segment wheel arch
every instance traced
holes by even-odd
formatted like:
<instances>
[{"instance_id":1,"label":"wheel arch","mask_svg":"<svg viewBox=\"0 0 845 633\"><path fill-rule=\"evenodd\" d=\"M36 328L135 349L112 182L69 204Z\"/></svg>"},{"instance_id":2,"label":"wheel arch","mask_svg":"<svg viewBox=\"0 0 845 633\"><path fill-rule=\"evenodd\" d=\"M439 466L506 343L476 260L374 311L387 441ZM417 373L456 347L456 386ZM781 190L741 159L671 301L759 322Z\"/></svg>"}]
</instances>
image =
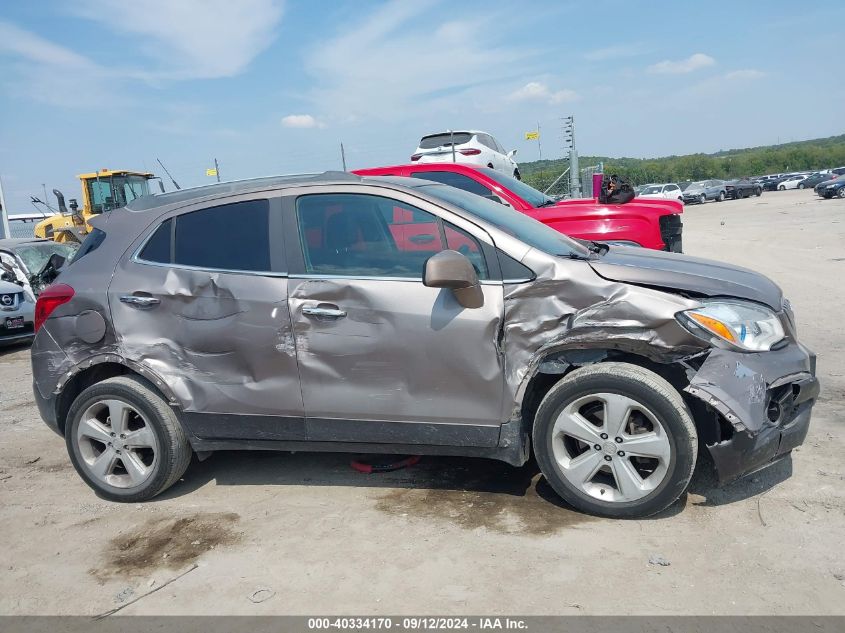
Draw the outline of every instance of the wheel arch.
<instances>
[{"instance_id":1,"label":"wheel arch","mask_svg":"<svg viewBox=\"0 0 845 633\"><path fill-rule=\"evenodd\" d=\"M536 412L545 395L565 376L582 366L606 362L619 362L626 363L647 369L662 377L674 387L687 404L696 403L696 399L689 396L683 389L690 383L685 365L678 361L660 362L641 354L629 351L607 348L581 348L548 352L534 366L534 371L526 381L518 409L524 432L531 436L533 429ZM701 439L719 436L719 423L717 419L708 415L697 415L701 410L696 406L693 410L695 424Z\"/></svg>"},{"instance_id":2,"label":"wheel arch","mask_svg":"<svg viewBox=\"0 0 845 633\"><path fill-rule=\"evenodd\" d=\"M170 405L176 407L177 399L164 380L153 371L138 363L115 355L102 355L87 360L79 364L65 376L64 380L58 384L56 389L57 395L55 406L58 429L63 435L66 424L68 413L73 403L80 393L89 387L110 378L118 376L132 376L142 381L146 386L159 395Z\"/></svg>"}]
</instances>

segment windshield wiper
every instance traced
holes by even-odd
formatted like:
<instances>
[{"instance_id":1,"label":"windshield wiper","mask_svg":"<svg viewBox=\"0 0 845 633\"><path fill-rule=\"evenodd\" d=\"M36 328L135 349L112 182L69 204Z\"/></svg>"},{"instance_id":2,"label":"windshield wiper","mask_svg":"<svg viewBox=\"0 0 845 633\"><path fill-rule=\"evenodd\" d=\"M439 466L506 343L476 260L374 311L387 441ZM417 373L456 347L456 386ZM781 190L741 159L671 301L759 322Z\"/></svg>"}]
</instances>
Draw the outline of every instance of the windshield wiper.
<instances>
[{"instance_id":1,"label":"windshield wiper","mask_svg":"<svg viewBox=\"0 0 845 633\"><path fill-rule=\"evenodd\" d=\"M537 208L540 208L553 205L556 204L557 201L553 199L549 199L549 200L543 202L538 205L537 204Z\"/></svg>"}]
</instances>

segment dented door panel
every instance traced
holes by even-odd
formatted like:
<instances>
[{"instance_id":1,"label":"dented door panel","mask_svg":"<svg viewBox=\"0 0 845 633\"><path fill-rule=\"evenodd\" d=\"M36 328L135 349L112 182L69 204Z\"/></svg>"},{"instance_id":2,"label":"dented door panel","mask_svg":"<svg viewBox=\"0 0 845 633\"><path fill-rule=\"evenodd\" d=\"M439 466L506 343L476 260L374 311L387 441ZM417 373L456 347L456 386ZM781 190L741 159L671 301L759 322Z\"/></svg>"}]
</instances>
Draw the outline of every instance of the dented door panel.
<instances>
[{"instance_id":1,"label":"dented door panel","mask_svg":"<svg viewBox=\"0 0 845 633\"><path fill-rule=\"evenodd\" d=\"M418 280L290 278L290 307L301 374L304 403L308 418L358 420L492 425L499 426L504 420L502 403L503 365L496 342L502 313L502 285L483 285L485 304L476 310L460 307L450 290L426 287ZM303 308L324 305L346 312L343 318L323 318L303 313Z\"/></svg>"}]
</instances>

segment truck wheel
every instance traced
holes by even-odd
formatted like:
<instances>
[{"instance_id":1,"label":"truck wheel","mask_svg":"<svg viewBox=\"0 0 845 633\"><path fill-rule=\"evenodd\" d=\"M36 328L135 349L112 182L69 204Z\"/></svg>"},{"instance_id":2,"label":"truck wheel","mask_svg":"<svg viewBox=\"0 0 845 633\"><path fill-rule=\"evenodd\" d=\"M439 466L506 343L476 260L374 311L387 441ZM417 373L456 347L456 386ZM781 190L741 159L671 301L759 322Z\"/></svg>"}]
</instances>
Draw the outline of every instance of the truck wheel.
<instances>
[{"instance_id":1,"label":"truck wheel","mask_svg":"<svg viewBox=\"0 0 845 633\"><path fill-rule=\"evenodd\" d=\"M74 467L85 482L101 496L112 501L135 502L148 500L171 486L183 475L189 464L192 453L187 437L171 407L143 381L133 377L120 376L97 383L86 389L78 396L70 408L65 434L68 451Z\"/></svg>"},{"instance_id":2,"label":"truck wheel","mask_svg":"<svg viewBox=\"0 0 845 633\"><path fill-rule=\"evenodd\" d=\"M533 431L533 446L538 465L551 486L564 500L577 509L595 515L617 518L633 518L650 516L668 507L686 490L696 462L697 434L690 412L677 390L661 377L646 369L626 363L607 362L579 368L557 383L544 398L536 414Z\"/></svg>"}]
</instances>

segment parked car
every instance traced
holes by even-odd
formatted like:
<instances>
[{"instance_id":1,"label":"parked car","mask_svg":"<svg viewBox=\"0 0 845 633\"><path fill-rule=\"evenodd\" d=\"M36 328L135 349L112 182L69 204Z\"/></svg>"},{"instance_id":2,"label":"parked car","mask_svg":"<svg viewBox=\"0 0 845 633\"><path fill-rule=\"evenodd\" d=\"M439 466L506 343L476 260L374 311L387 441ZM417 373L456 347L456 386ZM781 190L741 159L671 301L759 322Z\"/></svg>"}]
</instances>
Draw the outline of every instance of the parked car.
<instances>
[{"instance_id":1,"label":"parked car","mask_svg":"<svg viewBox=\"0 0 845 633\"><path fill-rule=\"evenodd\" d=\"M786 455L804 441L818 389L814 355L798 343L792 311L777 285L759 273L722 263L656 251L577 242L510 208L456 188L412 178L381 178L329 173L224 183L137 199L122 213L93 219L95 247L83 250L39 297L32 360L36 403L47 425L64 436L71 462L83 480L103 498L127 503L148 500L179 481L195 452L249 448L479 456L521 465L533 454L553 490L578 510L611 517L639 517L659 512L685 492L701 445L711 453L721 482L730 481ZM403 231L418 222L439 229L423 241L404 240Z\"/></svg>"},{"instance_id":2,"label":"parked car","mask_svg":"<svg viewBox=\"0 0 845 633\"><path fill-rule=\"evenodd\" d=\"M643 190L637 193L637 197L646 198L658 198L678 200L682 200L683 195L679 186L675 183L663 184L649 185L643 188Z\"/></svg>"},{"instance_id":3,"label":"parked car","mask_svg":"<svg viewBox=\"0 0 845 633\"><path fill-rule=\"evenodd\" d=\"M682 225L680 214L683 206L675 201L659 200L632 201L624 205L606 205L592 199L555 200L523 182L491 169L450 163L434 164L414 164L356 170L356 174L364 176L406 176L440 182L494 200L532 217L560 232L575 238L678 252L682 251Z\"/></svg>"},{"instance_id":4,"label":"parked car","mask_svg":"<svg viewBox=\"0 0 845 633\"><path fill-rule=\"evenodd\" d=\"M800 174L787 177L779 181L777 187L778 190L781 191L793 189L797 189L800 183L806 180L808 176L805 174Z\"/></svg>"},{"instance_id":5,"label":"parked car","mask_svg":"<svg viewBox=\"0 0 845 633\"><path fill-rule=\"evenodd\" d=\"M817 193L824 198L830 198L834 197L845 198L845 176L839 176L833 180L832 180L818 184L816 188Z\"/></svg>"},{"instance_id":6,"label":"parked car","mask_svg":"<svg viewBox=\"0 0 845 633\"><path fill-rule=\"evenodd\" d=\"M522 179L518 167L513 158L516 154L516 150L506 151L493 136L483 131L471 130L467 131L444 132L426 135L420 141L419 145L411 157L411 161L422 163L435 163L454 162L489 167L518 179Z\"/></svg>"},{"instance_id":7,"label":"parked car","mask_svg":"<svg viewBox=\"0 0 845 633\"><path fill-rule=\"evenodd\" d=\"M817 172L807 177L804 181L803 181L798 184L798 189L815 188L820 183L836 178L837 176L831 172Z\"/></svg>"},{"instance_id":8,"label":"parked car","mask_svg":"<svg viewBox=\"0 0 845 633\"><path fill-rule=\"evenodd\" d=\"M30 294L26 292L20 284L10 281L10 276L6 273L2 273L0 281L0 347L29 341L34 336L34 313L35 303Z\"/></svg>"},{"instance_id":9,"label":"parked car","mask_svg":"<svg viewBox=\"0 0 845 633\"><path fill-rule=\"evenodd\" d=\"M714 180L700 181L691 183L683 192L683 203L703 203L709 200L720 202L724 201L726 197L726 190L724 181L712 179Z\"/></svg>"},{"instance_id":10,"label":"parked car","mask_svg":"<svg viewBox=\"0 0 845 633\"><path fill-rule=\"evenodd\" d=\"M725 187L727 197L735 199L739 199L751 196L751 195L760 196L763 190L762 186L746 178L727 181Z\"/></svg>"},{"instance_id":11,"label":"parked car","mask_svg":"<svg viewBox=\"0 0 845 633\"><path fill-rule=\"evenodd\" d=\"M50 260L51 256L56 255L65 260L72 258L79 245L74 243L59 243L52 240L32 238L9 238L0 240L0 267L13 275L16 282L20 282L25 291L29 293L32 302L47 283L41 276Z\"/></svg>"}]
</instances>

